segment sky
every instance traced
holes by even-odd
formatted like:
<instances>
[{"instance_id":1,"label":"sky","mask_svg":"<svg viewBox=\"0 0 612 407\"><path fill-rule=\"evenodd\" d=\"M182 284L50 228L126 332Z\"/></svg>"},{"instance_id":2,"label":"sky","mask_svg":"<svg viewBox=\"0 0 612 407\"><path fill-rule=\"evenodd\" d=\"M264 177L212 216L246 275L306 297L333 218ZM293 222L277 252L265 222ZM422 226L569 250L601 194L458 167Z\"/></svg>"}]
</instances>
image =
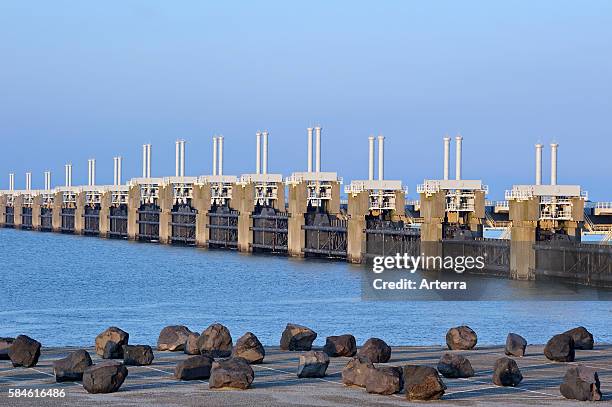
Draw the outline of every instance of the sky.
<instances>
[{"instance_id":1,"label":"sky","mask_svg":"<svg viewBox=\"0 0 612 407\"><path fill-rule=\"evenodd\" d=\"M45 169L53 171L53 185L64 184L64 163L73 162L74 185L87 183L87 159L97 158L97 184L113 183L113 156L123 156L123 179L141 176L141 144L152 143L152 176L174 176L174 141L186 139L186 176L212 173L212 135L224 135L224 173L236 175L255 172L255 131L269 130L269 172L285 175L307 169L306 127L322 125L322 171L336 171L345 181L367 178L368 135L385 135L385 179L401 179L415 199L417 183L442 177L443 136L463 135L463 179L481 179L490 187L490 199L500 199L513 184L534 183L534 143L545 143L543 180L550 180L550 142L559 142L558 184L581 184L593 200L612 200L612 2L607 0L573 1L332 1L132 1L20 1L0 0L0 189L8 189L8 172L16 172L16 188L24 188L26 171L33 172L33 188L43 187Z\"/></svg>"}]
</instances>

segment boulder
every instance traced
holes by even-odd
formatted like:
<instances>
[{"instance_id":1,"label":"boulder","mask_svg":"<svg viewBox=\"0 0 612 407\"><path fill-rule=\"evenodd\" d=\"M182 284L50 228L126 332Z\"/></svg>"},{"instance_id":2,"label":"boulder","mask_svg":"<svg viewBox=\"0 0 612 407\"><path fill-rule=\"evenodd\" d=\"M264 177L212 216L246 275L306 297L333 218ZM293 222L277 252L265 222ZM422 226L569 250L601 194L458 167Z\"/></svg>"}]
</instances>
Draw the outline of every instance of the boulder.
<instances>
[{"instance_id":1,"label":"boulder","mask_svg":"<svg viewBox=\"0 0 612 407\"><path fill-rule=\"evenodd\" d=\"M367 378L371 370L375 369L375 368L371 361L367 358L357 356L352 358L342 370L342 383L348 386L354 386L365 387Z\"/></svg>"},{"instance_id":2,"label":"boulder","mask_svg":"<svg viewBox=\"0 0 612 407\"><path fill-rule=\"evenodd\" d=\"M330 357L336 357L345 356L350 357L354 356L357 352L356 341L354 336L349 334L337 336L331 336L326 338L326 343L323 349Z\"/></svg>"},{"instance_id":3,"label":"boulder","mask_svg":"<svg viewBox=\"0 0 612 407\"><path fill-rule=\"evenodd\" d=\"M358 351L357 354L358 356L367 357L373 363L386 363L390 360L391 354L391 348L386 342L381 339L377 338L369 338Z\"/></svg>"},{"instance_id":4,"label":"boulder","mask_svg":"<svg viewBox=\"0 0 612 407\"><path fill-rule=\"evenodd\" d=\"M53 362L53 369L55 376L57 382L80 381L82 380L85 369L92 365L91 357L87 351L82 349L70 353L67 357L57 360Z\"/></svg>"},{"instance_id":5,"label":"boulder","mask_svg":"<svg viewBox=\"0 0 612 407\"><path fill-rule=\"evenodd\" d=\"M129 334L117 327L110 327L98 335L95 340L95 348L96 354L106 359L123 359L123 351L122 346L128 344Z\"/></svg>"},{"instance_id":6,"label":"boulder","mask_svg":"<svg viewBox=\"0 0 612 407\"><path fill-rule=\"evenodd\" d=\"M522 357L525 355L525 350L527 345L527 341L521 336L517 334L513 333L509 333L507 337L505 348L505 354L509 356Z\"/></svg>"},{"instance_id":7,"label":"boulder","mask_svg":"<svg viewBox=\"0 0 612 407\"><path fill-rule=\"evenodd\" d=\"M299 356L299 361L297 375L300 378L320 378L325 377L330 360L327 354L321 351L309 351Z\"/></svg>"},{"instance_id":8,"label":"boulder","mask_svg":"<svg viewBox=\"0 0 612 407\"><path fill-rule=\"evenodd\" d=\"M88 393L109 393L116 392L121 386L128 375L128 371L124 364L116 361L106 361L99 364L93 365L85 369L83 376L83 386Z\"/></svg>"},{"instance_id":9,"label":"boulder","mask_svg":"<svg viewBox=\"0 0 612 407\"><path fill-rule=\"evenodd\" d=\"M584 327L580 326L564 332L564 334L571 336L574 342L574 348L582 350L592 350L594 343L593 335Z\"/></svg>"},{"instance_id":10,"label":"boulder","mask_svg":"<svg viewBox=\"0 0 612 407\"><path fill-rule=\"evenodd\" d=\"M140 366L149 365L153 362L154 356L151 346L145 345L123 345L123 356L125 365Z\"/></svg>"},{"instance_id":11,"label":"boulder","mask_svg":"<svg viewBox=\"0 0 612 407\"><path fill-rule=\"evenodd\" d=\"M231 358L215 361L213 363L209 383L209 388L212 389L228 388L241 389L245 389L249 388L254 379L254 373L250 365L245 359L239 358Z\"/></svg>"},{"instance_id":12,"label":"boulder","mask_svg":"<svg viewBox=\"0 0 612 407\"><path fill-rule=\"evenodd\" d=\"M0 360L10 360L8 353L9 349L12 344L14 340L14 338L2 337L0 337Z\"/></svg>"},{"instance_id":13,"label":"boulder","mask_svg":"<svg viewBox=\"0 0 612 407\"><path fill-rule=\"evenodd\" d=\"M581 365L569 367L560 386L560 392L565 398L583 401L598 401L602 399L602 394L600 390L600 383L597 372L593 369Z\"/></svg>"},{"instance_id":14,"label":"boulder","mask_svg":"<svg viewBox=\"0 0 612 407\"><path fill-rule=\"evenodd\" d=\"M400 392L403 386L403 373L401 367L383 366L374 369L370 369L366 377L365 387L367 392L376 394L389 395Z\"/></svg>"},{"instance_id":15,"label":"boulder","mask_svg":"<svg viewBox=\"0 0 612 407\"><path fill-rule=\"evenodd\" d=\"M238 339L232 351L232 357L240 357L252 364L258 364L263 362L265 355L265 349L257 337L252 332L248 332Z\"/></svg>"},{"instance_id":16,"label":"boulder","mask_svg":"<svg viewBox=\"0 0 612 407\"><path fill-rule=\"evenodd\" d=\"M174 374L175 378L181 380L199 380L208 379L211 374L211 370L213 362L213 358L205 355L195 355L188 358L177 363Z\"/></svg>"},{"instance_id":17,"label":"boulder","mask_svg":"<svg viewBox=\"0 0 612 407\"><path fill-rule=\"evenodd\" d=\"M461 326L452 328L447 332L446 337L446 341L447 345L450 350L471 350L476 346L477 342L477 335L472 329L467 326Z\"/></svg>"},{"instance_id":18,"label":"boulder","mask_svg":"<svg viewBox=\"0 0 612 407\"><path fill-rule=\"evenodd\" d=\"M197 341L198 348L203 355L209 355L214 358L230 357L232 350L232 339L229 329L220 324L216 323L208 327L200 336Z\"/></svg>"},{"instance_id":19,"label":"boulder","mask_svg":"<svg viewBox=\"0 0 612 407\"><path fill-rule=\"evenodd\" d=\"M185 343L188 337L191 332L186 326L180 325L171 325L163 328L159 335L157 343L157 350L162 351L183 351Z\"/></svg>"},{"instance_id":20,"label":"boulder","mask_svg":"<svg viewBox=\"0 0 612 407\"><path fill-rule=\"evenodd\" d=\"M574 341L570 335L563 334L559 334L552 337L547 343L544 349L544 354L549 360L561 362L573 362L575 357Z\"/></svg>"},{"instance_id":21,"label":"boulder","mask_svg":"<svg viewBox=\"0 0 612 407\"><path fill-rule=\"evenodd\" d=\"M22 366L25 367L32 367L36 365L40 356L41 344L37 341L25 335L19 335L12 343L8 351L8 355L14 367Z\"/></svg>"},{"instance_id":22,"label":"boulder","mask_svg":"<svg viewBox=\"0 0 612 407\"><path fill-rule=\"evenodd\" d=\"M435 400L440 399L446 390L446 386L442 381L436 369L427 366L411 365L405 365L403 369L404 385L405 392L407 400Z\"/></svg>"},{"instance_id":23,"label":"boulder","mask_svg":"<svg viewBox=\"0 0 612 407\"><path fill-rule=\"evenodd\" d=\"M447 378L466 378L474 376L474 370L470 362L466 357L457 354L445 353L439 360L437 367L438 372L443 376Z\"/></svg>"},{"instance_id":24,"label":"boulder","mask_svg":"<svg viewBox=\"0 0 612 407\"><path fill-rule=\"evenodd\" d=\"M190 355L199 355L200 351L197 344L198 339L200 335L199 333L191 332L188 336L186 342L185 340L184 349L184 353Z\"/></svg>"},{"instance_id":25,"label":"boulder","mask_svg":"<svg viewBox=\"0 0 612 407\"><path fill-rule=\"evenodd\" d=\"M295 324L288 323L282 334L280 345L281 350L298 351L310 351L313 343L317 336L317 333L307 327Z\"/></svg>"},{"instance_id":26,"label":"boulder","mask_svg":"<svg viewBox=\"0 0 612 407\"><path fill-rule=\"evenodd\" d=\"M492 380L493 380L493 383L499 386L510 386L515 387L522 381L523 377L516 362L512 359L506 357L502 357L495 362Z\"/></svg>"}]
</instances>

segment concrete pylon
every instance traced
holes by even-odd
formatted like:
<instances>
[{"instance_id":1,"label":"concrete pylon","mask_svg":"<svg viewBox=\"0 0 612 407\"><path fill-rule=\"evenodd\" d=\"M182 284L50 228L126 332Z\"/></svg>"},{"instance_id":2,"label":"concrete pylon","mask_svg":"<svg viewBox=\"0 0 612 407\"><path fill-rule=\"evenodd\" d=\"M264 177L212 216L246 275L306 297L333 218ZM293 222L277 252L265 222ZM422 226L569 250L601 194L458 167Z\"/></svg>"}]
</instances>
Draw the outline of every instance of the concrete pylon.
<instances>
[{"instance_id":1,"label":"concrete pylon","mask_svg":"<svg viewBox=\"0 0 612 407\"><path fill-rule=\"evenodd\" d=\"M138 211L140 207L140 185L133 185L129 187L128 196L128 213L127 228L128 240L136 240L138 236L139 231L138 218L139 218Z\"/></svg>"},{"instance_id":2,"label":"concrete pylon","mask_svg":"<svg viewBox=\"0 0 612 407\"><path fill-rule=\"evenodd\" d=\"M76 205L74 217L74 234L80 235L84 233L84 213L86 202L86 192L82 191L76 194Z\"/></svg>"},{"instance_id":3,"label":"concrete pylon","mask_svg":"<svg viewBox=\"0 0 612 407\"><path fill-rule=\"evenodd\" d=\"M208 243L210 234L208 225L209 223L209 216L208 214L211 208L211 191L210 184L206 184L202 185L193 185L193 195L192 206L197 210L196 219L196 247L208 247Z\"/></svg>"},{"instance_id":4,"label":"concrete pylon","mask_svg":"<svg viewBox=\"0 0 612 407\"><path fill-rule=\"evenodd\" d=\"M288 219L288 255L292 257L304 257L305 237L305 232L302 228L305 224L305 214L307 211L307 183L301 182L299 183L290 185L288 193L289 197L288 208L290 215Z\"/></svg>"},{"instance_id":5,"label":"concrete pylon","mask_svg":"<svg viewBox=\"0 0 612 407\"><path fill-rule=\"evenodd\" d=\"M105 191L101 196L99 216L99 233L100 237L105 238L109 237L110 227L110 220L109 220L112 195L112 191Z\"/></svg>"},{"instance_id":6,"label":"concrete pylon","mask_svg":"<svg viewBox=\"0 0 612 407\"><path fill-rule=\"evenodd\" d=\"M365 233L366 223L366 217L369 213L369 191L363 191L354 195L350 194L348 198L348 214L349 218L347 224L347 261L351 263L361 263L365 260L366 246L366 237Z\"/></svg>"}]
</instances>

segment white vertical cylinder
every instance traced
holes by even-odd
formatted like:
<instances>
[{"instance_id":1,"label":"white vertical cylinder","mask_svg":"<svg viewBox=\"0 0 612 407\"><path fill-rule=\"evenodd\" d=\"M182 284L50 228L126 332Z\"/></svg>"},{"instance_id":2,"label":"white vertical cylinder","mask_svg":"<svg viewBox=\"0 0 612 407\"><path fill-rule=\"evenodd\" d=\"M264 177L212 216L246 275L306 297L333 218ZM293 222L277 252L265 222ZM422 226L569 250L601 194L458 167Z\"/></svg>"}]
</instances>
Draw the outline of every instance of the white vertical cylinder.
<instances>
[{"instance_id":1,"label":"white vertical cylinder","mask_svg":"<svg viewBox=\"0 0 612 407\"><path fill-rule=\"evenodd\" d=\"M72 184L72 179L71 181L72 175L72 165L70 164L66 164L65 168L66 174L65 185L66 187L70 187Z\"/></svg>"},{"instance_id":2,"label":"white vertical cylinder","mask_svg":"<svg viewBox=\"0 0 612 407\"><path fill-rule=\"evenodd\" d=\"M368 179L370 180L374 180L374 159L375 141L375 137L371 135L371 136L368 137L369 148L368 159Z\"/></svg>"},{"instance_id":3,"label":"white vertical cylinder","mask_svg":"<svg viewBox=\"0 0 612 407\"><path fill-rule=\"evenodd\" d=\"M14 190L14 175L13 173L9 173L9 190L12 191Z\"/></svg>"},{"instance_id":4,"label":"white vertical cylinder","mask_svg":"<svg viewBox=\"0 0 612 407\"><path fill-rule=\"evenodd\" d=\"M180 151L180 142L178 139L175 143L175 177L178 177L179 175L179 171Z\"/></svg>"},{"instance_id":5,"label":"white vertical cylinder","mask_svg":"<svg viewBox=\"0 0 612 407\"><path fill-rule=\"evenodd\" d=\"M113 157L113 185L117 185L117 157Z\"/></svg>"},{"instance_id":6,"label":"white vertical cylinder","mask_svg":"<svg viewBox=\"0 0 612 407\"><path fill-rule=\"evenodd\" d=\"M315 170L317 173L321 171L321 128L322 127L319 126L315 127Z\"/></svg>"},{"instance_id":7,"label":"white vertical cylinder","mask_svg":"<svg viewBox=\"0 0 612 407\"><path fill-rule=\"evenodd\" d=\"M117 158L117 185L121 185L122 183L122 158L123 157L119 156Z\"/></svg>"},{"instance_id":8,"label":"white vertical cylinder","mask_svg":"<svg viewBox=\"0 0 612 407\"><path fill-rule=\"evenodd\" d=\"M261 134L258 130L258 132L256 132L256 168L255 172L256 174L260 174L261 170L261 141Z\"/></svg>"},{"instance_id":9,"label":"white vertical cylinder","mask_svg":"<svg viewBox=\"0 0 612 407\"><path fill-rule=\"evenodd\" d=\"M384 136L380 135L378 137L378 179L382 181L384 178Z\"/></svg>"},{"instance_id":10,"label":"white vertical cylinder","mask_svg":"<svg viewBox=\"0 0 612 407\"><path fill-rule=\"evenodd\" d=\"M147 163L146 165L147 157L147 144L143 144L142 157L142 177L145 178L146 178L147 174Z\"/></svg>"},{"instance_id":11,"label":"white vertical cylinder","mask_svg":"<svg viewBox=\"0 0 612 407\"><path fill-rule=\"evenodd\" d=\"M462 164L462 138L461 136L457 136L455 137L456 143L456 171L455 169L456 175L456 180L461 180Z\"/></svg>"},{"instance_id":12,"label":"white vertical cylinder","mask_svg":"<svg viewBox=\"0 0 612 407\"><path fill-rule=\"evenodd\" d=\"M449 177L450 157L450 141L451 141L450 137L444 137L444 166L443 179L448 181Z\"/></svg>"},{"instance_id":13,"label":"white vertical cylinder","mask_svg":"<svg viewBox=\"0 0 612 407\"><path fill-rule=\"evenodd\" d=\"M92 172L91 159L88 159L88 172L87 185L91 185L91 178Z\"/></svg>"},{"instance_id":14,"label":"white vertical cylinder","mask_svg":"<svg viewBox=\"0 0 612 407\"><path fill-rule=\"evenodd\" d=\"M68 178L69 180L68 164L66 164L65 167L65 186L68 187L69 185L69 183Z\"/></svg>"},{"instance_id":15,"label":"white vertical cylinder","mask_svg":"<svg viewBox=\"0 0 612 407\"><path fill-rule=\"evenodd\" d=\"M551 148L551 182L550 180L551 185L557 185L557 156L558 144L556 143L552 143L550 144Z\"/></svg>"},{"instance_id":16,"label":"white vertical cylinder","mask_svg":"<svg viewBox=\"0 0 612 407\"><path fill-rule=\"evenodd\" d=\"M217 142L217 138L215 135L213 138L213 170L212 175L215 176L217 175L217 160L218 162L217 153L218 146Z\"/></svg>"},{"instance_id":17,"label":"white vertical cylinder","mask_svg":"<svg viewBox=\"0 0 612 407\"><path fill-rule=\"evenodd\" d=\"M182 140L180 146L181 150L180 153L180 176L183 177L185 176L185 140Z\"/></svg>"},{"instance_id":18,"label":"white vertical cylinder","mask_svg":"<svg viewBox=\"0 0 612 407\"><path fill-rule=\"evenodd\" d=\"M543 145L539 143L535 145L536 149L536 153L535 172L536 170L535 177L535 184L537 185L541 185L542 181L542 149Z\"/></svg>"},{"instance_id":19,"label":"white vertical cylinder","mask_svg":"<svg viewBox=\"0 0 612 407\"><path fill-rule=\"evenodd\" d=\"M268 168L268 133L269 132L265 131L262 134L262 139L263 137L262 144L262 170L263 174L267 174Z\"/></svg>"},{"instance_id":20,"label":"white vertical cylinder","mask_svg":"<svg viewBox=\"0 0 612 407\"><path fill-rule=\"evenodd\" d=\"M151 144L148 144L147 147L147 178L150 178L151 176L151 148L152 148Z\"/></svg>"},{"instance_id":21,"label":"white vertical cylinder","mask_svg":"<svg viewBox=\"0 0 612 407\"><path fill-rule=\"evenodd\" d=\"M218 175L223 175L223 136L219 136L218 140L219 146L219 158L218 171Z\"/></svg>"},{"instance_id":22,"label":"white vertical cylinder","mask_svg":"<svg viewBox=\"0 0 612 407\"><path fill-rule=\"evenodd\" d=\"M30 172L26 172L26 188L25 188L28 192L31 188L31 174Z\"/></svg>"},{"instance_id":23,"label":"white vertical cylinder","mask_svg":"<svg viewBox=\"0 0 612 407\"><path fill-rule=\"evenodd\" d=\"M91 160L92 164L92 177L91 184L92 186L96 184L96 160L94 159Z\"/></svg>"},{"instance_id":24,"label":"white vertical cylinder","mask_svg":"<svg viewBox=\"0 0 612 407\"><path fill-rule=\"evenodd\" d=\"M313 168L313 156L312 152L313 146L313 128L309 127L307 130L308 151L308 165L307 163L308 172L312 172Z\"/></svg>"}]
</instances>

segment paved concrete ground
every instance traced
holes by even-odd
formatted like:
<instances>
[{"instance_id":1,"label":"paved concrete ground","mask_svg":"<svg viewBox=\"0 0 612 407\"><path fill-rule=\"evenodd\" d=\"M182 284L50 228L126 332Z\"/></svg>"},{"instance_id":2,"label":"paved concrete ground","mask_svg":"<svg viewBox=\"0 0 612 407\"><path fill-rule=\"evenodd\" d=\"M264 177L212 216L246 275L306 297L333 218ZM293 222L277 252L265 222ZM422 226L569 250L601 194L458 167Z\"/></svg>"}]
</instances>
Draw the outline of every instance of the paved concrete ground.
<instances>
[{"instance_id":1,"label":"paved concrete ground","mask_svg":"<svg viewBox=\"0 0 612 407\"><path fill-rule=\"evenodd\" d=\"M343 386L340 373L349 358L332 358L326 379L298 379L295 373L299 352L282 352L277 348L267 348L265 363L253 366L255 377L253 388L245 391L209 390L207 381L181 382L172 378L175 362L188 356L181 353L156 352L154 364L144 367L129 367L129 375L118 393L89 395L79 383L55 383L51 362L64 356L73 349L57 349L44 349L38 365L33 368L13 368L9 361L0 361L0 405L84 406L89 405L124 406L234 406L238 405L253 406L392 406L423 405L423 403L409 403L402 394L390 396L370 395L360 388ZM524 377L523 382L516 388L499 387L492 384L491 376L494 360L503 356L503 347L488 347L460 352L469 358L476 372L476 376L468 379L443 379L448 388L442 400L428 403L432 405L449 406L581 405L585 403L567 401L559 394L559 385L569 364L549 362L542 354L543 347L535 345L527 348L528 356L516 359ZM605 402L599 404L612 404L612 345L601 345L590 351L577 351L576 362L598 369ZM438 347L394 347L390 365L419 364L434 366L445 349ZM8 398L9 388L44 389L56 388L65 390L65 397L60 399L44 398ZM100 360L90 348L94 364Z\"/></svg>"}]
</instances>

